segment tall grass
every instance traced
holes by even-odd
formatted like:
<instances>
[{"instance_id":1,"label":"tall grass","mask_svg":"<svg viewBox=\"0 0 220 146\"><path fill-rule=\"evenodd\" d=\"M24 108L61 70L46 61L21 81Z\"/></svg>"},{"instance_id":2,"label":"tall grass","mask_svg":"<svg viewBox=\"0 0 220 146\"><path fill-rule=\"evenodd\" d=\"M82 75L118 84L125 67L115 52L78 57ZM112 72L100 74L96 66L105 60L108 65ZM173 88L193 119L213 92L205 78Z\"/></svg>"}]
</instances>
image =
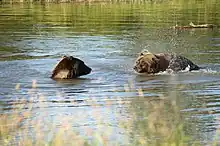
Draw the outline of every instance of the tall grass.
<instances>
[{"instance_id":1,"label":"tall grass","mask_svg":"<svg viewBox=\"0 0 220 146\"><path fill-rule=\"evenodd\" d=\"M88 3L93 2L137 2L135 3L140 2L147 2L151 0L1 0L5 3L30 3L34 2L49 3L60 3L75 2L90 2ZM159 0L154 0L157 1Z\"/></svg>"},{"instance_id":2,"label":"tall grass","mask_svg":"<svg viewBox=\"0 0 220 146\"><path fill-rule=\"evenodd\" d=\"M87 3L96 2L118 2L135 3L158 3L169 2L174 3L172 2L179 3L197 3L197 1L195 0L186 0L188 1L184 0L0 0L0 2L7 3L32 3L36 2L45 3L63 3L74 2L72 3L77 2L89 2ZM203 2L210 3L210 1L213 2L217 2L217 0L211 0L209 1L207 0L203 0L199 2Z\"/></svg>"},{"instance_id":3,"label":"tall grass","mask_svg":"<svg viewBox=\"0 0 220 146\"><path fill-rule=\"evenodd\" d=\"M142 2L152 2L152 0L2 0L4 2L22 2L20 3L27 2L35 2L50 3L60 3L75 2L137 2L135 3ZM153 0L155 2L159 2L166 1L168 0Z\"/></svg>"},{"instance_id":4,"label":"tall grass","mask_svg":"<svg viewBox=\"0 0 220 146\"><path fill-rule=\"evenodd\" d=\"M61 124L58 129L53 122L47 123L43 118L50 116L47 114L43 115L39 118L33 119L34 102L38 102L40 107L45 107L44 98L37 90L36 82L34 80L32 87L28 93L30 97L29 100L21 99L17 100L10 111L10 113L2 113L0 116L0 141L1 145L11 145L30 146L49 145L53 146L68 145L79 145L77 146L86 145L120 145L120 143L114 143L110 136L115 133L112 128L101 127L95 131L88 129L86 130L87 136L84 136L73 130L69 117L62 116L58 117ZM145 98L143 93L143 89L136 89L131 85L125 85L125 93L135 89L138 96L126 103L130 105L129 112L130 114L128 119L123 119L119 121L119 127L124 129L124 134L129 136L127 145L146 145L179 146L190 145L191 137L184 132L184 125L180 111L178 107L175 103L175 97L167 97L162 95L156 100ZM93 116L97 123L102 123L98 113L97 112ZM91 104L96 109L96 101L92 100L88 100L87 103ZM77 116L73 117L79 121L83 119L83 115ZM18 83L15 88L19 91L20 87ZM118 100L118 104L124 104L123 101ZM106 102L106 106L111 105L111 102ZM93 137L93 140L89 140L88 137ZM140 109L136 107L140 105ZM51 138L47 138L49 134ZM192 144L197 145L197 142ZM47 130L44 130L45 126ZM142 117L142 119L138 118Z\"/></svg>"}]
</instances>

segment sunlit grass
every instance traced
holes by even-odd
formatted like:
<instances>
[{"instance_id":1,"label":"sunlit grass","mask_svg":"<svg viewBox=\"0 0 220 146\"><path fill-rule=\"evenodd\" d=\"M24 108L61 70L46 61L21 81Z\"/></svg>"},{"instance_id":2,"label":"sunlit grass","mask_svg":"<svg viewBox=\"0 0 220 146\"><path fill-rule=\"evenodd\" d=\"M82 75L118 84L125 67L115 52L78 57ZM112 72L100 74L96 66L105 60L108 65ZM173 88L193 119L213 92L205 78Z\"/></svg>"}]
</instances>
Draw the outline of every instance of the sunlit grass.
<instances>
[{"instance_id":1,"label":"sunlit grass","mask_svg":"<svg viewBox=\"0 0 220 146\"><path fill-rule=\"evenodd\" d=\"M3 145L20 145L24 146L39 145L47 145L51 146L70 145L120 145L120 143L115 142L110 138L114 131L111 127L102 126L103 118L105 117L101 117L95 100L88 100L86 104L90 104L94 110L92 113L92 117L98 125L100 125L96 131L87 127L85 130L86 135L82 135L73 129L71 123L73 119L79 122L86 119L85 115L78 115L76 114L74 118L69 116L57 116L61 124L58 128L52 123L44 120L45 117L50 116L46 113L33 120L34 101L39 103L40 107L46 107L45 103L43 102L45 99L42 94L38 93L37 88L37 81L33 79L32 88L27 92L30 97L30 101L25 101L25 99L21 99L17 100L17 104L13 105L9 113L2 113L0 123L0 140ZM119 122L119 127L124 129L124 135L130 137L127 145L148 145L179 146L183 146L188 145L192 138L184 132L184 125L180 111L173 100L175 97L173 98L162 96L156 100L145 98L142 88L136 89L131 81L130 83L124 86L125 92L129 92L133 90L137 91L137 97L133 98L131 101L126 103L130 105L129 112L130 114L128 119L121 119ZM21 87L19 83L14 87L18 92ZM106 101L106 106L112 105L112 101ZM122 100L117 100L118 104L124 104ZM196 141L193 145L199 145ZM92 140L87 137L93 137ZM175 94L171 94L171 96L175 96ZM140 109L136 107L140 105ZM138 119L141 115L142 119ZM214 143L213 146L219 143Z\"/></svg>"},{"instance_id":2,"label":"sunlit grass","mask_svg":"<svg viewBox=\"0 0 220 146\"><path fill-rule=\"evenodd\" d=\"M12 2L16 3L16 2L18 3L33 2L50 3L52 2L57 3L76 2L122 2L139 3L146 3L144 2L154 3L171 2L188 3L194 3L197 1L195 0L1 0L4 2ZM208 2L210 1L204 0L200 0L203 1ZM217 1L215 0L210 0L213 1Z\"/></svg>"}]
</instances>

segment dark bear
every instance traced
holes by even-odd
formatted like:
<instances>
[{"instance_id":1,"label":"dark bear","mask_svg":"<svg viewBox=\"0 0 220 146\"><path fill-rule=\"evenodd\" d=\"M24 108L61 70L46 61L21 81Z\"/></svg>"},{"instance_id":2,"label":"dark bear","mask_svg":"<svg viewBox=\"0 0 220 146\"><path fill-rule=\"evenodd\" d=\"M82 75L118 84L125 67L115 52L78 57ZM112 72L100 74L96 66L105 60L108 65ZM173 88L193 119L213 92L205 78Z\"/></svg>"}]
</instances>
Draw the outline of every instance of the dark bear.
<instances>
[{"instance_id":1,"label":"dark bear","mask_svg":"<svg viewBox=\"0 0 220 146\"><path fill-rule=\"evenodd\" d=\"M71 79L76 78L80 76L89 74L90 73L92 69L86 65L84 63L82 60L75 58L71 56L63 56L63 57L58 63L55 67L52 72L51 78L56 79Z\"/></svg>"},{"instance_id":2,"label":"dark bear","mask_svg":"<svg viewBox=\"0 0 220 146\"><path fill-rule=\"evenodd\" d=\"M183 70L184 70L188 67L189 67L189 71L194 70L199 70L200 68L191 61L188 59L182 56L178 55L165 53L155 54L149 52L144 51L146 52L142 52L137 59L134 66L134 70L139 73L143 73L152 74L157 73L161 71L166 71L164 70L170 69L175 72L177 72Z\"/></svg>"}]
</instances>

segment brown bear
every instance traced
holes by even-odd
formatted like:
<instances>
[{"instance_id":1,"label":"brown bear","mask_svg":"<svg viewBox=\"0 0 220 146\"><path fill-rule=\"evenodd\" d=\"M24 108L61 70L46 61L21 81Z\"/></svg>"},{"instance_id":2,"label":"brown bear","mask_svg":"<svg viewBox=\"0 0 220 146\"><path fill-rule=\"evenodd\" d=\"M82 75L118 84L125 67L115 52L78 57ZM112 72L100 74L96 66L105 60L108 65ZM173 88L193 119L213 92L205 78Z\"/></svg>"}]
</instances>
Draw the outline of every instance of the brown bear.
<instances>
[{"instance_id":1,"label":"brown bear","mask_svg":"<svg viewBox=\"0 0 220 146\"><path fill-rule=\"evenodd\" d=\"M191 61L188 59L182 56L178 55L165 53L155 54L152 53L147 51L143 51L145 52L141 52L135 63L134 68L135 71L139 73L143 73L152 74L157 73L161 71L166 71L164 70L170 69L175 72L177 72L183 70L184 70L188 67L189 67L189 71L194 70L199 70L200 68Z\"/></svg>"},{"instance_id":2,"label":"brown bear","mask_svg":"<svg viewBox=\"0 0 220 146\"><path fill-rule=\"evenodd\" d=\"M63 56L63 57L58 63L55 67L52 72L51 78L56 79L69 79L76 78L80 76L89 74L90 73L92 69L86 65L84 63L82 60L75 58L71 56Z\"/></svg>"}]
</instances>

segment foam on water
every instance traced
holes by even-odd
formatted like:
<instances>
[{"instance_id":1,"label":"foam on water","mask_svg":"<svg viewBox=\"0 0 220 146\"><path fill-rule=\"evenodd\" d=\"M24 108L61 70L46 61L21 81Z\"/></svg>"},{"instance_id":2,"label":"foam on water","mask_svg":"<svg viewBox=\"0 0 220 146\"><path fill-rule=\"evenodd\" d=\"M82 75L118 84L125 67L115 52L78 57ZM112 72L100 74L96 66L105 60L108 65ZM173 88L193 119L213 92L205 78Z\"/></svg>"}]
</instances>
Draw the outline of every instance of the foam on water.
<instances>
[{"instance_id":1,"label":"foam on water","mask_svg":"<svg viewBox=\"0 0 220 146\"><path fill-rule=\"evenodd\" d=\"M205 69L196 70L191 72L199 72L213 74L218 73L218 71L216 70L214 70L210 68L203 68Z\"/></svg>"},{"instance_id":2,"label":"foam on water","mask_svg":"<svg viewBox=\"0 0 220 146\"><path fill-rule=\"evenodd\" d=\"M168 69L165 71L157 73L157 75L173 75L179 73L189 73L187 72L202 73L213 74L220 73L216 70L214 70L210 68L205 68L197 70L190 71L190 66L187 66L189 67L185 67L187 68L178 72L173 71L172 69Z\"/></svg>"}]
</instances>

